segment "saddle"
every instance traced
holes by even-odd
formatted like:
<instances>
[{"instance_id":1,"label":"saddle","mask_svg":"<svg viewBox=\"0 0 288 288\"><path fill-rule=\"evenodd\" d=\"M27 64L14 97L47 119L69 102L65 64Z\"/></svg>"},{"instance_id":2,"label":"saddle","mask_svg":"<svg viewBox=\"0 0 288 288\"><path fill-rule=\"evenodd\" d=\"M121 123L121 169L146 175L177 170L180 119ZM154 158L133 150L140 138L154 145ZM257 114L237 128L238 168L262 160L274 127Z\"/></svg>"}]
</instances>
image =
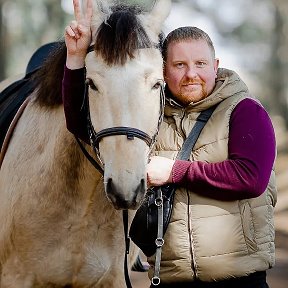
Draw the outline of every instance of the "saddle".
<instances>
[{"instance_id":1,"label":"saddle","mask_svg":"<svg viewBox=\"0 0 288 288\"><path fill-rule=\"evenodd\" d=\"M57 42L52 42L42 46L35 51L28 62L24 77L21 79L14 82L0 92L0 130L0 148L2 147L5 137L9 127L17 112L23 103L29 95L33 92L36 87L33 77L35 73L43 64L49 55L53 50Z\"/></svg>"}]
</instances>

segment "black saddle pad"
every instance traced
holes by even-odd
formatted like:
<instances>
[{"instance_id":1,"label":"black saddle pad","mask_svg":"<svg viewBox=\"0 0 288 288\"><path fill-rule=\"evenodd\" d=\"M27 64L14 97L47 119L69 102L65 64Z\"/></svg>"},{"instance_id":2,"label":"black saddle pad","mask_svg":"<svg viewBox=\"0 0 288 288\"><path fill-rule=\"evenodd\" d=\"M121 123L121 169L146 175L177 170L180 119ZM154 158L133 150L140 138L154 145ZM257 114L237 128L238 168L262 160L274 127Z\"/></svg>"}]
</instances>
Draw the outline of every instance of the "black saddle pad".
<instances>
[{"instance_id":1,"label":"black saddle pad","mask_svg":"<svg viewBox=\"0 0 288 288\"><path fill-rule=\"evenodd\" d=\"M32 78L33 74L41 67L48 56L51 52L56 46L57 42L53 42L44 45L37 49L30 59L27 66L26 71L25 77L11 84L6 88L0 92L0 147L2 147L3 142L9 126L18 110L21 105L29 95L33 92L35 88L35 84Z\"/></svg>"},{"instance_id":2,"label":"black saddle pad","mask_svg":"<svg viewBox=\"0 0 288 288\"><path fill-rule=\"evenodd\" d=\"M0 147L2 147L3 142L9 126L18 110L21 105L28 96L34 89L32 81L24 78L13 83L0 93L0 132L1 130L0 137Z\"/></svg>"}]
</instances>

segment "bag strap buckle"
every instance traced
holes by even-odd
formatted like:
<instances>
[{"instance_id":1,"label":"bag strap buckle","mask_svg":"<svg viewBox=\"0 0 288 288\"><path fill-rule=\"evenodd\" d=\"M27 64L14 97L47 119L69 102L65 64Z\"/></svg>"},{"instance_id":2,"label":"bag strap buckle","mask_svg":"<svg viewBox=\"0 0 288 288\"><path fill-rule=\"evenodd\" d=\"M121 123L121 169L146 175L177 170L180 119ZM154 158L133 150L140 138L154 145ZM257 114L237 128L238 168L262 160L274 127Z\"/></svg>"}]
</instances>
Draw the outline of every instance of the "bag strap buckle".
<instances>
[{"instance_id":1,"label":"bag strap buckle","mask_svg":"<svg viewBox=\"0 0 288 288\"><path fill-rule=\"evenodd\" d=\"M162 238L156 238L155 243L157 247L158 249L158 247L162 247L164 244L164 239Z\"/></svg>"},{"instance_id":2,"label":"bag strap buckle","mask_svg":"<svg viewBox=\"0 0 288 288\"><path fill-rule=\"evenodd\" d=\"M160 278L156 276L153 276L151 280L152 285L154 286L158 286L160 283Z\"/></svg>"}]
</instances>

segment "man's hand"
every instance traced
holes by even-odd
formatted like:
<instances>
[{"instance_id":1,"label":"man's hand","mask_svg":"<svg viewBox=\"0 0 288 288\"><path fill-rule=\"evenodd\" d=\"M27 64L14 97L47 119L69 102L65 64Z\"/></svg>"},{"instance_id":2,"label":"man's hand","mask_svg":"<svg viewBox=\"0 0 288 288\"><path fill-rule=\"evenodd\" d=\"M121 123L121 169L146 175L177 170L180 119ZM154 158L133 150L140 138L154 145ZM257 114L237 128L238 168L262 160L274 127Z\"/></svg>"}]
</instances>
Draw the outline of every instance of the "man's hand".
<instances>
[{"instance_id":1,"label":"man's hand","mask_svg":"<svg viewBox=\"0 0 288 288\"><path fill-rule=\"evenodd\" d=\"M79 0L73 0L75 20L70 23L65 29L65 41L67 49L67 55L66 66L70 69L76 69L84 67L86 54L91 42L91 23L93 12L93 7L92 0L86 0L86 6L87 4L84 15L81 11Z\"/></svg>"},{"instance_id":2,"label":"man's hand","mask_svg":"<svg viewBox=\"0 0 288 288\"><path fill-rule=\"evenodd\" d=\"M168 158L156 156L153 156L147 167L147 181L149 186L160 186L172 182L172 169L175 161Z\"/></svg>"}]
</instances>

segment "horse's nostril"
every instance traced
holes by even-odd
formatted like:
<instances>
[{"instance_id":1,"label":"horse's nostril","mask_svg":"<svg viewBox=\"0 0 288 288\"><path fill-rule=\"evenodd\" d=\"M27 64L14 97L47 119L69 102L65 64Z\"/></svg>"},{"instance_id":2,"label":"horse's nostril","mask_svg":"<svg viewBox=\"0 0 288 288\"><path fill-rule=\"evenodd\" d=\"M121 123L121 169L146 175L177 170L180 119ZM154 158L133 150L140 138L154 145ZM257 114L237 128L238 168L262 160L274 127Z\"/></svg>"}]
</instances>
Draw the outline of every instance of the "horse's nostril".
<instances>
[{"instance_id":1,"label":"horse's nostril","mask_svg":"<svg viewBox=\"0 0 288 288\"><path fill-rule=\"evenodd\" d=\"M107 190L111 192L111 191L115 190L113 188L114 185L113 184L112 178L108 178L107 181L106 187L107 185Z\"/></svg>"}]
</instances>

